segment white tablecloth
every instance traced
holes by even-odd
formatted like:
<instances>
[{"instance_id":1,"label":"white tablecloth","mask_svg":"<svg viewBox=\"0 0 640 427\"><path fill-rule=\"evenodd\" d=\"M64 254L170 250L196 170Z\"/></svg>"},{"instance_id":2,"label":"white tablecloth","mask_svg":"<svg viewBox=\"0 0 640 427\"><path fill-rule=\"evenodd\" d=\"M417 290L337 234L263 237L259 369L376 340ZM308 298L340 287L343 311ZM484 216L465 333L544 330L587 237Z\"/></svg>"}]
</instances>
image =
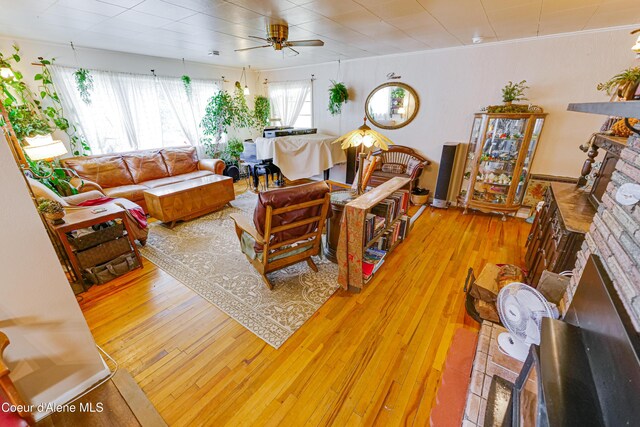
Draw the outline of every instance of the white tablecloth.
<instances>
[{"instance_id":1,"label":"white tablecloth","mask_svg":"<svg viewBox=\"0 0 640 427\"><path fill-rule=\"evenodd\" d=\"M273 159L273 163L281 169L283 175L291 180L295 180L315 176L337 164L346 162L346 155L339 144L332 144L338 137L321 134L312 134L308 135L296 135L272 138L259 138L255 139L256 147L256 155L259 160Z\"/></svg>"}]
</instances>

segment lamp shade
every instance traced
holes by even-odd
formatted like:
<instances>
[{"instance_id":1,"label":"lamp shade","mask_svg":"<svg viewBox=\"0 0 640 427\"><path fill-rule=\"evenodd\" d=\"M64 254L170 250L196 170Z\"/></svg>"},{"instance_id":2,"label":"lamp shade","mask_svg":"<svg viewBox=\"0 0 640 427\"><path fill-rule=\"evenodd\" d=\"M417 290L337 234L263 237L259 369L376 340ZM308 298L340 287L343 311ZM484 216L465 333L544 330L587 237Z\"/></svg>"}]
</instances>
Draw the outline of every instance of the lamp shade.
<instances>
[{"instance_id":1,"label":"lamp shade","mask_svg":"<svg viewBox=\"0 0 640 427\"><path fill-rule=\"evenodd\" d=\"M394 144L390 139L366 125L366 117L364 120L364 124L357 129L345 134L333 142L336 143L342 143L341 148L346 149L350 147L357 147L361 145L367 148L374 146L383 150L388 150L388 145L392 145Z\"/></svg>"},{"instance_id":2,"label":"lamp shade","mask_svg":"<svg viewBox=\"0 0 640 427\"><path fill-rule=\"evenodd\" d=\"M57 140L50 143L39 145L31 145L24 147L24 150L27 155L32 161L36 161L40 160L51 159L68 153L67 148L61 141Z\"/></svg>"},{"instance_id":3,"label":"lamp shade","mask_svg":"<svg viewBox=\"0 0 640 427\"><path fill-rule=\"evenodd\" d=\"M632 48L633 51L639 54L640 54L640 36L639 36L635 44Z\"/></svg>"},{"instance_id":4,"label":"lamp shade","mask_svg":"<svg viewBox=\"0 0 640 427\"><path fill-rule=\"evenodd\" d=\"M47 134L45 135L37 135L30 137L26 137L24 138L30 147L46 145L55 143L51 134Z\"/></svg>"},{"instance_id":5,"label":"lamp shade","mask_svg":"<svg viewBox=\"0 0 640 427\"><path fill-rule=\"evenodd\" d=\"M2 77L4 79L9 79L14 77L14 74L10 68L6 67L2 67L1 69L0 67L0 77Z\"/></svg>"}]
</instances>

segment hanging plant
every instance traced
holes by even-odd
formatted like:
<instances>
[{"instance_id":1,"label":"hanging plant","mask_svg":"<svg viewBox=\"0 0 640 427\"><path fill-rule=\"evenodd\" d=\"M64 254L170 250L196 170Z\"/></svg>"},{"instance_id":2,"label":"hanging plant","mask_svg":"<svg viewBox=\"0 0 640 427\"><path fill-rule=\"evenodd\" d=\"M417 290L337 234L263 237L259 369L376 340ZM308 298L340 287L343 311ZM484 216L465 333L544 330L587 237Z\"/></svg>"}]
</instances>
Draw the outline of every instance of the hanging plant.
<instances>
[{"instance_id":1,"label":"hanging plant","mask_svg":"<svg viewBox=\"0 0 640 427\"><path fill-rule=\"evenodd\" d=\"M332 85L329 89L329 102L328 111L334 116L341 113L342 105L346 103L348 99L348 91L346 86L341 82L337 82L332 80Z\"/></svg>"},{"instance_id":2,"label":"hanging plant","mask_svg":"<svg viewBox=\"0 0 640 427\"><path fill-rule=\"evenodd\" d=\"M261 132L265 127L269 125L270 111L270 102L268 98L262 95L255 96L254 105L254 111L256 126Z\"/></svg>"},{"instance_id":3,"label":"hanging plant","mask_svg":"<svg viewBox=\"0 0 640 427\"><path fill-rule=\"evenodd\" d=\"M192 92L191 82L192 83L190 76L184 74L181 78L182 81L184 86L185 92L190 99Z\"/></svg>"},{"instance_id":4,"label":"hanging plant","mask_svg":"<svg viewBox=\"0 0 640 427\"><path fill-rule=\"evenodd\" d=\"M241 83L236 81L233 99L233 127L237 129L250 128L255 127L255 122L254 113L249 110Z\"/></svg>"},{"instance_id":5,"label":"hanging plant","mask_svg":"<svg viewBox=\"0 0 640 427\"><path fill-rule=\"evenodd\" d=\"M82 100L85 104L90 105L91 103L91 92L94 86L93 77L88 69L80 68L74 72L74 76L76 84L78 91Z\"/></svg>"}]
</instances>

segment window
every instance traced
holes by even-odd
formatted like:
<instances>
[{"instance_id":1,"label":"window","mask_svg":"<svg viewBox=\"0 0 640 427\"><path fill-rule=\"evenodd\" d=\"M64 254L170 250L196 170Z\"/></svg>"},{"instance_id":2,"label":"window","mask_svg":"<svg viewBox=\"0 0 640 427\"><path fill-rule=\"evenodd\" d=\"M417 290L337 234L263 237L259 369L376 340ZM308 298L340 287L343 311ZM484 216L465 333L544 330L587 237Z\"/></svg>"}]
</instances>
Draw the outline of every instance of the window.
<instances>
[{"instance_id":1,"label":"window","mask_svg":"<svg viewBox=\"0 0 640 427\"><path fill-rule=\"evenodd\" d=\"M312 107L312 91L309 91L306 97L297 119L294 123L294 127L299 128L310 128L313 126Z\"/></svg>"},{"instance_id":2,"label":"window","mask_svg":"<svg viewBox=\"0 0 640 427\"><path fill-rule=\"evenodd\" d=\"M199 123L204 114L207 100L219 90L216 82L192 79L191 94L187 95L181 78L160 77L100 71L92 71L94 86L91 92L91 103L87 104L83 102L76 88L73 74L75 69L52 65L52 74L56 87L68 116L86 138L94 154L98 154L181 145L199 145L201 135Z\"/></svg>"},{"instance_id":3,"label":"window","mask_svg":"<svg viewBox=\"0 0 640 427\"><path fill-rule=\"evenodd\" d=\"M312 123L312 105L311 84L311 80L301 80L297 81L273 82L268 84L268 96L270 101L272 112L271 119L277 119L282 126L310 127Z\"/></svg>"}]
</instances>

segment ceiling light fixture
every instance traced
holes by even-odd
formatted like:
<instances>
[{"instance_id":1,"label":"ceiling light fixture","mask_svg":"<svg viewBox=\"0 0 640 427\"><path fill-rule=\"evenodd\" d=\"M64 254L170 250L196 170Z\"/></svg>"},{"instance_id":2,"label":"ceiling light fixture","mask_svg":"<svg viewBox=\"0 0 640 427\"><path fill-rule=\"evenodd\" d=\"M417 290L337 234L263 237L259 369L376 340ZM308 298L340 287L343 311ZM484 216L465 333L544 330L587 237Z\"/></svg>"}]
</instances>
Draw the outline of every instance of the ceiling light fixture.
<instances>
[{"instance_id":1,"label":"ceiling light fixture","mask_svg":"<svg viewBox=\"0 0 640 427\"><path fill-rule=\"evenodd\" d=\"M475 44L479 44L483 42L484 40L484 38L480 36L476 36L472 38L472 43Z\"/></svg>"},{"instance_id":2,"label":"ceiling light fixture","mask_svg":"<svg viewBox=\"0 0 640 427\"><path fill-rule=\"evenodd\" d=\"M244 87L243 92L245 96L249 96L250 95L250 91L247 85L247 81L245 67L243 67L241 78L241 82L244 77ZM250 69L250 66L249 67Z\"/></svg>"}]
</instances>

